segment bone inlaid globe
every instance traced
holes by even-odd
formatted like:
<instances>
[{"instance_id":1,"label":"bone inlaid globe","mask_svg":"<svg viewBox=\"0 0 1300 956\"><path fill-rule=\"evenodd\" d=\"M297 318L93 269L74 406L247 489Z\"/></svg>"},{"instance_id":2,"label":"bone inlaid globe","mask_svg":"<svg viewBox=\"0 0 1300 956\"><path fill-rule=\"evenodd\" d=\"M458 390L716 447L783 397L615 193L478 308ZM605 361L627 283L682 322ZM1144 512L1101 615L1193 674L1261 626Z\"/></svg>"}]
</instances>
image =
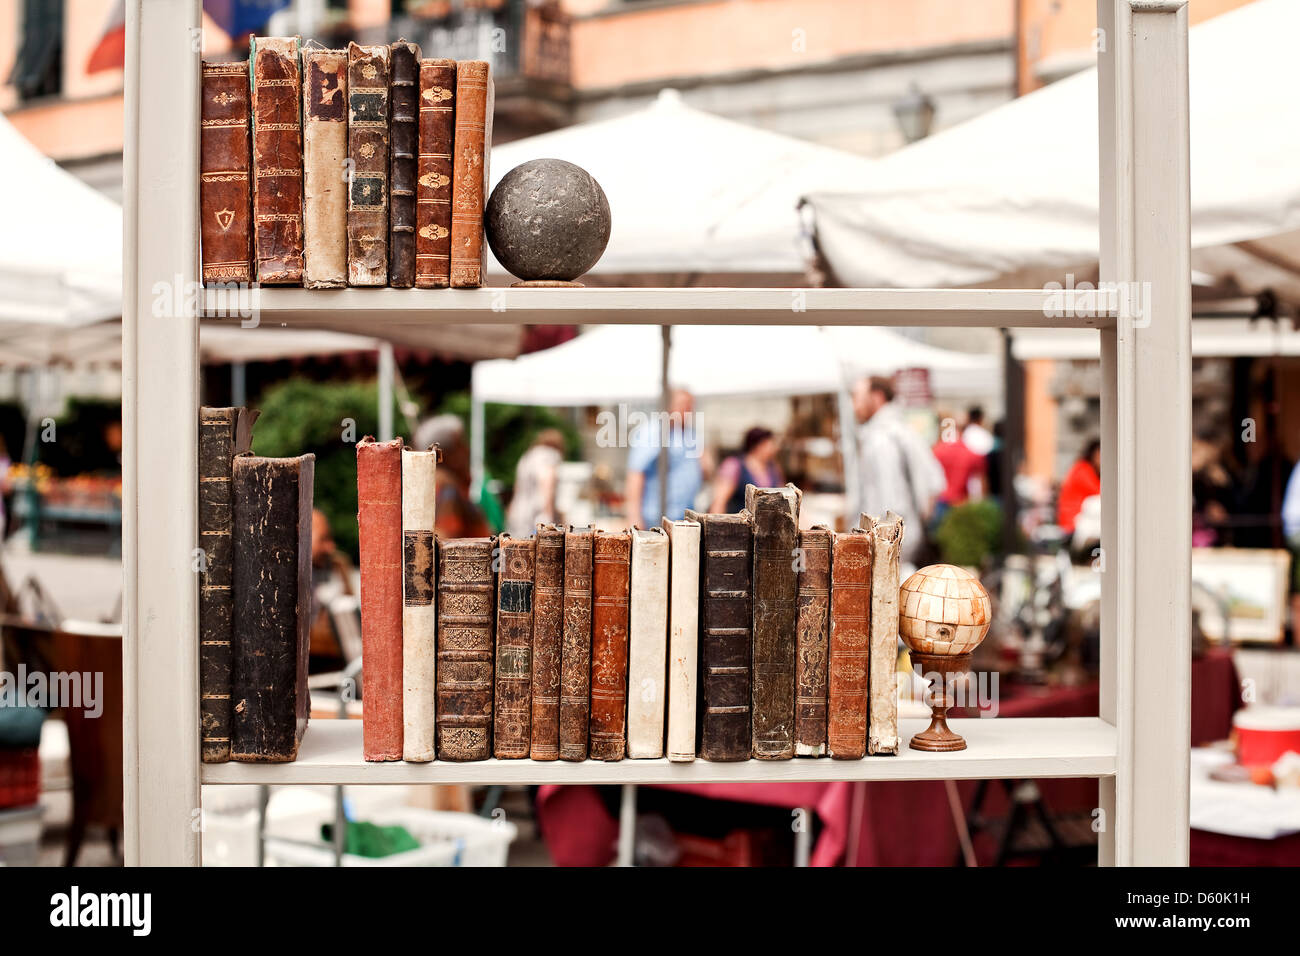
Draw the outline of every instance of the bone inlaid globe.
<instances>
[{"instance_id":1,"label":"bone inlaid globe","mask_svg":"<svg viewBox=\"0 0 1300 956\"><path fill-rule=\"evenodd\" d=\"M900 637L911 650L918 653L957 656L971 653L985 638L991 624L991 607L989 595L978 579L968 571L952 565L931 565L918 570L901 585L899 597Z\"/></svg>"}]
</instances>

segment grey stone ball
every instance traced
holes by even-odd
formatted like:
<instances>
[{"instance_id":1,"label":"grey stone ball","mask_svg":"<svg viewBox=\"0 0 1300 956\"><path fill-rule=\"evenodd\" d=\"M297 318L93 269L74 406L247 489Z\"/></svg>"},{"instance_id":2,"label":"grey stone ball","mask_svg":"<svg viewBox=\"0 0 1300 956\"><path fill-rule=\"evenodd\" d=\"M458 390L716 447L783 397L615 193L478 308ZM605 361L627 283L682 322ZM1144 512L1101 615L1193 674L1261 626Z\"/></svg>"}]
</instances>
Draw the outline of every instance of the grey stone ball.
<instances>
[{"instance_id":1,"label":"grey stone ball","mask_svg":"<svg viewBox=\"0 0 1300 956\"><path fill-rule=\"evenodd\" d=\"M521 280L574 280L592 268L606 248L611 232L611 216L608 201L598 182L581 167L559 159L535 159L519 165L505 175L492 192L485 211L485 230L490 247L502 266Z\"/></svg>"}]
</instances>

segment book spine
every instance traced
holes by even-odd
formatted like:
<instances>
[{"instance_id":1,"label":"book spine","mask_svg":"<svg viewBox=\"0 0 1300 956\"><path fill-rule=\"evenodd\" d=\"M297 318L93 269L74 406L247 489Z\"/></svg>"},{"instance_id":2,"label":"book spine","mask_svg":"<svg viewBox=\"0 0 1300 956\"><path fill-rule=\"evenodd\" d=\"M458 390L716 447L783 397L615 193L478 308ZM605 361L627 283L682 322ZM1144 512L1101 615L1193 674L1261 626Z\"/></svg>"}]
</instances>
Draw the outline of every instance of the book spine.
<instances>
[{"instance_id":1,"label":"book spine","mask_svg":"<svg viewBox=\"0 0 1300 956\"><path fill-rule=\"evenodd\" d=\"M593 546L593 590L591 667L590 758L613 762L623 758L626 744L626 692L628 672L629 606L629 571L631 555L631 536L627 533L596 532Z\"/></svg>"},{"instance_id":2,"label":"book spine","mask_svg":"<svg viewBox=\"0 0 1300 956\"><path fill-rule=\"evenodd\" d=\"M451 223L450 286L458 288L475 288L483 285L486 275L486 245L483 240L483 213L489 187L489 168L494 102L494 89L489 64L484 61L460 61L457 66Z\"/></svg>"},{"instance_id":3,"label":"book spine","mask_svg":"<svg viewBox=\"0 0 1300 956\"><path fill-rule=\"evenodd\" d=\"M357 443L358 508L363 676L363 757L369 761L391 761L403 759L403 591L401 439L379 443L368 437Z\"/></svg>"},{"instance_id":4,"label":"book spine","mask_svg":"<svg viewBox=\"0 0 1300 956\"><path fill-rule=\"evenodd\" d=\"M429 762L435 758L436 607L434 590L436 577L435 527L437 450L418 451L403 448L401 454L401 467L403 598L402 619L403 759L412 762Z\"/></svg>"},{"instance_id":5,"label":"book spine","mask_svg":"<svg viewBox=\"0 0 1300 956\"><path fill-rule=\"evenodd\" d=\"M699 756L710 761L741 761L751 756L751 703L752 595L751 589L752 525L749 514L697 516L688 510L687 518L701 522L701 699L698 705L699 726Z\"/></svg>"},{"instance_id":6,"label":"book spine","mask_svg":"<svg viewBox=\"0 0 1300 956\"><path fill-rule=\"evenodd\" d=\"M347 283L347 163L348 153L347 52L343 50L304 50L302 54L303 68L303 156L304 286L312 289L344 287Z\"/></svg>"},{"instance_id":7,"label":"book spine","mask_svg":"<svg viewBox=\"0 0 1300 956\"><path fill-rule=\"evenodd\" d=\"M592 617L593 530L580 530L565 533L564 560L563 630L561 653L561 686L559 710L559 753L561 760L580 761L587 759L590 704Z\"/></svg>"},{"instance_id":8,"label":"book spine","mask_svg":"<svg viewBox=\"0 0 1300 956\"><path fill-rule=\"evenodd\" d=\"M826 751L827 721L827 671L832 531L819 527L800 532L801 562L798 580L795 721L795 756L823 756Z\"/></svg>"},{"instance_id":9,"label":"book spine","mask_svg":"<svg viewBox=\"0 0 1300 956\"><path fill-rule=\"evenodd\" d=\"M904 528L903 518L892 512L887 512L884 518L873 521L864 515L862 527L872 527L873 548L870 635L868 754L896 754L899 748L897 670L899 624L899 564Z\"/></svg>"},{"instance_id":10,"label":"book spine","mask_svg":"<svg viewBox=\"0 0 1300 956\"><path fill-rule=\"evenodd\" d=\"M415 268L416 175L418 146L418 94L420 49L417 44L401 41L391 44L390 123L390 208L389 231L389 285L398 288L410 288L414 286Z\"/></svg>"},{"instance_id":11,"label":"book spine","mask_svg":"<svg viewBox=\"0 0 1300 956\"><path fill-rule=\"evenodd\" d=\"M531 759L544 761L555 760L559 758L559 701L561 681L561 649L564 619L564 531L555 525L539 525L536 534L536 569L534 595L534 616L531 699Z\"/></svg>"},{"instance_id":12,"label":"book spine","mask_svg":"<svg viewBox=\"0 0 1300 956\"><path fill-rule=\"evenodd\" d=\"M200 577L199 624L201 757L204 762L224 762L230 760L230 745L233 594L231 473L237 419L241 408L204 408L200 408L198 449L198 521L204 562Z\"/></svg>"},{"instance_id":13,"label":"book spine","mask_svg":"<svg viewBox=\"0 0 1300 956\"><path fill-rule=\"evenodd\" d=\"M389 51L388 46L360 46L352 42L348 48L348 154L350 175L347 217L348 283L352 286L386 286L388 281Z\"/></svg>"},{"instance_id":14,"label":"book spine","mask_svg":"<svg viewBox=\"0 0 1300 956\"><path fill-rule=\"evenodd\" d=\"M866 752L868 665L868 642L870 622L872 551L871 537L860 528L836 534L833 542L829 647L827 740L829 756L841 759L856 759L864 757Z\"/></svg>"},{"instance_id":15,"label":"book spine","mask_svg":"<svg viewBox=\"0 0 1300 956\"><path fill-rule=\"evenodd\" d=\"M250 557L234 563L234 631L237 645L233 663L231 756L236 761L285 762L294 760L311 712L307 678L312 591L311 563L314 456L309 454L297 458L277 459L246 455L235 458L232 470L234 553Z\"/></svg>"},{"instance_id":16,"label":"book spine","mask_svg":"<svg viewBox=\"0 0 1300 956\"><path fill-rule=\"evenodd\" d=\"M796 624L798 520L801 493L792 485L782 489L759 489L751 485L746 488L746 507L754 517L752 714L753 756L759 759L791 759L794 755L794 723Z\"/></svg>"},{"instance_id":17,"label":"book spine","mask_svg":"<svg viewBox=\"0 0 1300 956\"><path fill-rule=\"evenodd\" d=\"M438 542L438 671L436 724L438 759L452 761L478 761L491 757L493 677L493 553L495 545L493 538L465 538Z\"/></svg>"},{"instance_id":18,"label":"book spine","mask_svg":"<svg viewBox=\"0 0 1300 956\"><path fill-rule=\"evenodd\" d=\"M700 541L700 525L694 521L675 521L665 518L662 525L670 537L670 593L667 698L667 756L670 761L689 762L696 758L696 707L698 660Z\"/></svg>"},{"instance_id":19,"label":"book spine","mask_svg":"<svg viewBox=\"0 0 1300 956\"><path fill-rule=\"evenodd\" d=\"M249 64L247 60L238 62L202 63L200 175L202 278L204 282L250 283L252 279L250 96Z\"/></svg>"},{"instance_id":20,"label":"book spine","mask_svg":"<svg viewBox=\"0 0 1300 956\"><path fill-rule=\"evenodd\" d=\"M456 61L448 59L425 59L420 62L419 85L419 149L417 165L415 285L421 288L446 288L450 281L451 186L453 173L453 142L455 122Z\"/></svg>"},{"instance_id":21,"label":"book spine","mask_svg":"<svg viewBox=\"0 0 1300 956\"><path fill-rule=\"evenodd\" d=\"M496 652L495 670L496 676L493 716L493 752L496 759L519 759L528 757L530 751L532 656L536 539L512 539L503 535L499 540L500 571L497 599Z\"/></svg>"},{"instance_id":22,"label":"book spine","mask_svg":"<svg viewBox=\"0 0 1300 956\"><path fill-rule=\"evenodd\" d=\"M252 60L252 131L254 234L257 282L264 285L301 283L303 276L303 211L301 93L298 38L255 38L250 45Z\"/></svg>"},{"instance_id":23,"label":"book spine","mask_svg":"<svg viewBox=\"0 0 1300 956\"><path fill-rule=\"evenodd\" d=\"M662 528L634 531L632 541L632 595L630 611L627 694L627 756L634 759L655 759L664 757L665 712L669 607L669 540Z\"/></svg>"}]
</instances>

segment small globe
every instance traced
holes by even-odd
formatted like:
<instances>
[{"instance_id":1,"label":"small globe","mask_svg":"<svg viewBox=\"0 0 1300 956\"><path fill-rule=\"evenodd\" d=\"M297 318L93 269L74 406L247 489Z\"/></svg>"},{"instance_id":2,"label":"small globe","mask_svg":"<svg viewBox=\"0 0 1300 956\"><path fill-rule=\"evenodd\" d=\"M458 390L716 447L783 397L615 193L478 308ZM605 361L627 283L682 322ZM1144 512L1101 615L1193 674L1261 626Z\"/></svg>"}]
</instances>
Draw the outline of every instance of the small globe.
<instances>
[{"instance_id":1,"label":"small globe","mask_svg":"<svg viewBox=\"0 0 1300 956\"><path fill-rule=\"evenodd\" d=\"M987 591L976 577L962 568L950 565L931 565L918 570L901 585L899 596L900 636L906 645L915 653L950 656L970 654L984 640L991 623L991 603Z\"/></svg>"},{"instance_id":2,"label":"small globe","mask_svg":"<svg viewBox=\"0 0 1300 956\"><path fill-rule=\"evenodd\" d=\"M526 162L508 172L492 192L485 211L485 230L492 253L507 271L524 281L572 281L590 270L603 254L611 234L611 216L608 201L598 182L583 168L559 159L539 159Z\"/></svg>"}]
</instances>

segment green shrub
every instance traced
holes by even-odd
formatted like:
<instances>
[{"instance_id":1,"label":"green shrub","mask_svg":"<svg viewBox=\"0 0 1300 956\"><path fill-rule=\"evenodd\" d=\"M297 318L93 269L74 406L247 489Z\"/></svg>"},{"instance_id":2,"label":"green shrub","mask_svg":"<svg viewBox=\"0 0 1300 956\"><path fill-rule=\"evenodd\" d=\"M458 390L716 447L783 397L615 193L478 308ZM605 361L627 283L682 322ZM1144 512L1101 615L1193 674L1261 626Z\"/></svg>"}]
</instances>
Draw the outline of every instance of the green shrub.
<instances>
[{"instance_id":1,"label":"green shrub","mask_svg":"<svg viewBox=\"0 0 1300 956\"><path fill-rule=\"evenodd\" d=\"M969 567L980 567L986 557L997 551L1001 544L1002 528L1002 511L998 503L986 499L965 503L951 508L941 520L936 531L935 540L942 562Z\"/></svg>"}]
</instances>

